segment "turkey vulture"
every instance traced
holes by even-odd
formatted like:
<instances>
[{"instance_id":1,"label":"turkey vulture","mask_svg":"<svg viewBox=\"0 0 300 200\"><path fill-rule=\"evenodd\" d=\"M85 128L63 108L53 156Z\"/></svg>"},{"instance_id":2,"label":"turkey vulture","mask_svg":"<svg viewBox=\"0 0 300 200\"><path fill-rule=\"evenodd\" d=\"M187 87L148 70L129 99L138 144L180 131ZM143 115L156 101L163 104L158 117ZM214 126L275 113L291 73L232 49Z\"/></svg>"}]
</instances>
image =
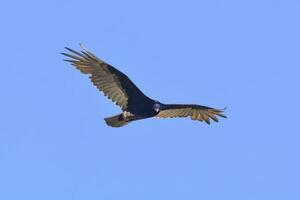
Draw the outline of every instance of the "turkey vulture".
<instances>
[{"instance_id":1,"label":"turkey vulture","mask_svg":"<svg viewBox=\"0 0 300 200\"><path fill-rule=\"evenodd\" d=\"M78 52L66 47L69 52L67 53L61 53L69 58L64 60L69 62L84 74L88 74L94 85L109 99L116 103L122 109L122 113L105 119L107 125L114 127L120 127L126 125L130 122L152 117L163 118L186 117L190 117L194 120L203 121L210 125L210 119L218 122L217 116L225 118L227 117L223 113L224 109L217 109L199 105L189 104L164 104L158 101L153 100L145 95L127 76L112 66L97 57L87 49L81 45L82 51Z\"/></svg>"}]
</instances>

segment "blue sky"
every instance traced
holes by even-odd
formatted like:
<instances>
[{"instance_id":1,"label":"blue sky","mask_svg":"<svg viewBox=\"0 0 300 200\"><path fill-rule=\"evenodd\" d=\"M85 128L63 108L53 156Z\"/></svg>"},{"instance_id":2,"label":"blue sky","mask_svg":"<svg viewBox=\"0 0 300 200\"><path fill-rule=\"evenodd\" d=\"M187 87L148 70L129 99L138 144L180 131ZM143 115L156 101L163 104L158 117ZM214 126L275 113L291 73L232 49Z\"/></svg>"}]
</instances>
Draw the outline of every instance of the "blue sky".
<instances>
[{"instance_id":1,"label":"blue sky","mask_svg":"<svg viewBox=\"0 0 300 200\"><path fill-rule=\"evenodd\" d=\"M236 1L230 0L188 1L10 1L2 2L0 7L1 41L0 87L1 91L0 138L0 199L44 199L95 199L164 200L168 199L211 200L227 199L231 200L300 199L299 121L300 27L300 2L295 0L268 0ZM219 108L228 107L226 114L228 118L210 126L187 119L164 120L152 119L137 122L116 130L105 125L103 118L120 113L119 108L112 104L94 88L87 78L62 60L63 46L79 49L79 43L83 43L97 55L125 73L148 95L165 103L196 103Z\"/></svg>"}]
</instances>

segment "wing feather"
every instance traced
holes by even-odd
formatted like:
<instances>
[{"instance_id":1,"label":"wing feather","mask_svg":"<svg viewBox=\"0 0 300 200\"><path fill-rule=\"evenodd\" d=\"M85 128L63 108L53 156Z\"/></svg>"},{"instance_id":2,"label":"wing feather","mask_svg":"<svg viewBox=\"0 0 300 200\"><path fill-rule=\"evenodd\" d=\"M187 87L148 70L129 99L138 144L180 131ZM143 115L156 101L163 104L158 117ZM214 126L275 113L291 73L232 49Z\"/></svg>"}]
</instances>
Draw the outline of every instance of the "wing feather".
<instances>
[{"instance_id":1,"label":"wing feather","mask_svg":"<svg viewBox=\"0 0 300 200\"><path fill-rule=\"evenodd\" d=\"M167 118L182 117L186 117L190 116L192 120L204 121L208 124L210 124L210 119L215 120L213 121L218 122L218 120L217 116L221 117L226 118L226 117L223 113L225 109L217 109L199 105L189 105L172 104L168 105L165 105L162 109L156 116L156 117L161 118Z\"/></svg>"},{"instance_id":2,"label":"wing feather","mask_svg":"<svg viewBox=\"0 0 300 200\"><path fill-rule=\"evenodd\" d=\"M117 69L98 58L92 53L84 47L80 53L76 51L66 47L69 53L61 53L65 56L72 59L65 59L65 61L69 62L84 74L88 74L92 82L99 90L103 92L105 96L114 102L118 105L124 110L126 110L130 101L130 96L138 97L147 98L128 77Z\"/></svg>"}]
</instances>

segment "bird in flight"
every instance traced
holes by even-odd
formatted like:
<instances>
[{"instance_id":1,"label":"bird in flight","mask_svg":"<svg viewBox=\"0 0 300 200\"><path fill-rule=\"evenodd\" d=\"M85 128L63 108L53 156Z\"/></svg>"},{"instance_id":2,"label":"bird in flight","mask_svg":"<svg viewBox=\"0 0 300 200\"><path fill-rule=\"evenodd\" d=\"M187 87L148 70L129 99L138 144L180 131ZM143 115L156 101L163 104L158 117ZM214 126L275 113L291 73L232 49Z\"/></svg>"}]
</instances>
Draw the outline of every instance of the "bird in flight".
<instances>
[{"instance_id":1,"label":"bird in flight","mask_svg":"<svg viewBox=\"0 0 300 200\"><path fill-rule=\"evenodd\" d=\"M203 121L210 125L210 119L211 119L218 123L218 116L225 118L227 117L223 114L224 109L217 109L195 104L164 104L148 97L123 73L94 55L91 51L81 45L82 50L79 52L66 47L67 53L61 53L69 58L64 60L69 62L84 74L88 75L92 82L106 97L112 101L122 109L122 113L105 119L106 124L112 127L121 127L133 121L154 117L159 118L189 117L193 120Z\"/></svg>"}]
</instances>

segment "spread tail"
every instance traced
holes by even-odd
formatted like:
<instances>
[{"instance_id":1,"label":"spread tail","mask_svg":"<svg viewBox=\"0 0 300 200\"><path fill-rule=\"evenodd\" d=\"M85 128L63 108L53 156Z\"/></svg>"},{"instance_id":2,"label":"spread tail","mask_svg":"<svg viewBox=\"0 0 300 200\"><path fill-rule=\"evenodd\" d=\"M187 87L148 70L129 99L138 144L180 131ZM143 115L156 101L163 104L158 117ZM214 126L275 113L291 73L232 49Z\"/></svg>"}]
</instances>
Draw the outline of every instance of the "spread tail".
<instances>
[{"instance_id":1,"label":"spread tail","mask_svg":"<svg viewBox=\"0 0 300 200\"><path fill-rule=\"evenodd\" d=\"M121 127L127 125L129 122L125 120L124 121L123 114L121 114L107 118L104 119L107 125L111 126L112 127Z\"/></svg>"}]
</instances>

